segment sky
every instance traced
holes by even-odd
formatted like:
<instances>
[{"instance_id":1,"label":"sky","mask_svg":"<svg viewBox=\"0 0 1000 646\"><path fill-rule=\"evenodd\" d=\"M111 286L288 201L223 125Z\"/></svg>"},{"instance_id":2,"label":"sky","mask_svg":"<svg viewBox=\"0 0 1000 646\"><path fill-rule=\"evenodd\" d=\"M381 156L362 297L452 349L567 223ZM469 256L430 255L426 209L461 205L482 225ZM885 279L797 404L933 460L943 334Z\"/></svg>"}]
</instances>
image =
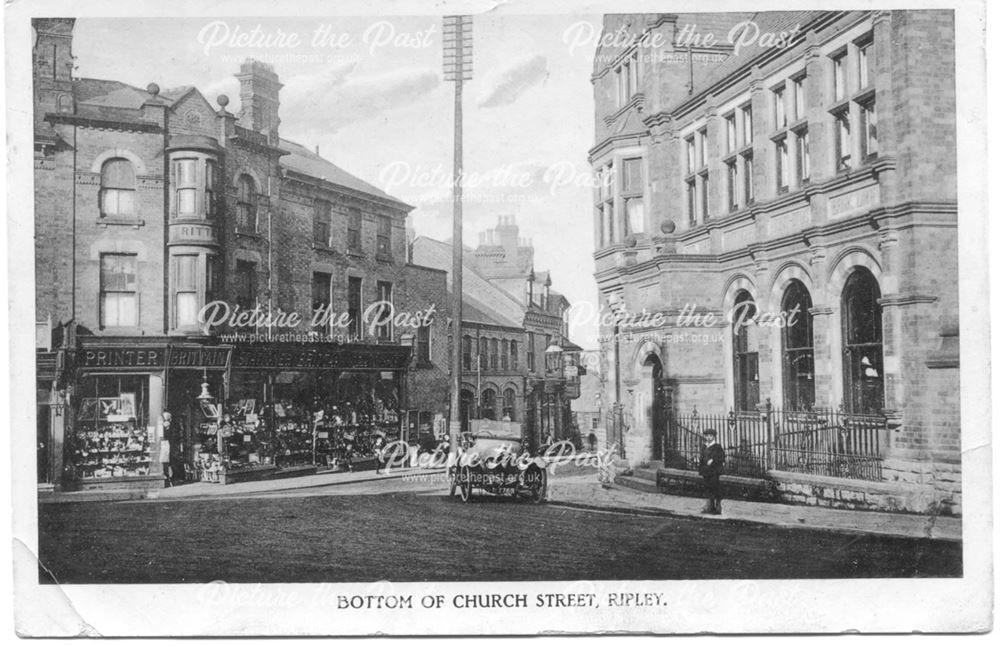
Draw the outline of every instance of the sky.
<instances>
[{"instance_id":1,"label":"sky","mask_svg":"<svg viewBox=\"0 0 1000 646\"><path fill-rule=\"evenodd\" d=\"M77 77L114 79L143 88L155 81L162 89L194 84L213 105L220 92L230 97L229 111L239 111L239 86L234 76L245 57L271 62L281 81L281 136L314 149L342 168L416 207L409 218L417 234L442 240L451 239L451 176L453 150L454 84L443 80L441 17L379 17L235 18L78 19L74 37ZM521 234L534 244L536 270L552 270L553 289L566 295L571 303L596 303L597 291L593 276L592 181L586 153L594 144L594 108L591 82L594 43L576 40L589 31L599 36L602 16L475 16L473 30L473 79L465 83L463 104L465 188L463 238L467 245L476 246L479 232L495 226L500 215L515 215ZM571 339L585 348L596 347L596 325L576 324L570 328Z\"/></svg>"}]
</instances>

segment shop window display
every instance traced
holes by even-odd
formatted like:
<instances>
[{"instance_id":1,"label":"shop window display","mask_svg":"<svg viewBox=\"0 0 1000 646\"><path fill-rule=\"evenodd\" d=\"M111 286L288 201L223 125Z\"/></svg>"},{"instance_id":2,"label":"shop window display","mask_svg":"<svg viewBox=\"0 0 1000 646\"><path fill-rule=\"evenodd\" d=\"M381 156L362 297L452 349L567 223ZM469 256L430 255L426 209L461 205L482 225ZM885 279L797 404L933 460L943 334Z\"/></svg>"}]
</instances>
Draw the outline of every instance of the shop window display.
<instances>
[{"instance_id":1,"label":"shop window display","mask_svg":"<svg viewBox=\"0 0 1000 646\"><path fill-rule=\"evenodd\" d=\"M84 377L79 383L75 430L68 443L68 449L72 457L69 463L74 477L79 479L150 476L151 455L150 439L145 418L148 388L148 375L113 375Z\"/></svg>"}]
</instances>

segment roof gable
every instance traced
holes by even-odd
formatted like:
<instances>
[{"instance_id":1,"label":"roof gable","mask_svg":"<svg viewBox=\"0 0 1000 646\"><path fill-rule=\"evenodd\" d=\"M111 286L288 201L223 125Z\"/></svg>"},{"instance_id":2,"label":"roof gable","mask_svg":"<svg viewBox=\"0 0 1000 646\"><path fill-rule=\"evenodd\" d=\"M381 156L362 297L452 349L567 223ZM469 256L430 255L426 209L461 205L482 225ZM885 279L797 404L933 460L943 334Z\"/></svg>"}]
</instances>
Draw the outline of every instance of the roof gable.
<instances>
[{"instance_id":1,"label":"roof gable","mask_svg":"<svg viewBox=\"0 0 1000 646\"><path fill-rule=\"evenodd\" d=\"M172 104L171 112L175 116L171 120L171 131L179 134L198 135L213 137L218 135L216 124L216 114L207 100L196 88L190 87L181 92L175 92L172 97L164 96L166 100Z\"/></svg>"},{"instance_id":2,"label":"roof gable","mask_svg":"<svg viewBox=\"0 0 1000 646\"><path fill-rule=\"evenodd\" d=\"M523 306L503 290L477 272L473 266L463 261L463 307L463 321L519 328L523 327L524 311ZM448 271L447 281L449 292L452 288L452 248L451 244L420 236L413 243L413 263Z\"/></svg>"}]
</instances>

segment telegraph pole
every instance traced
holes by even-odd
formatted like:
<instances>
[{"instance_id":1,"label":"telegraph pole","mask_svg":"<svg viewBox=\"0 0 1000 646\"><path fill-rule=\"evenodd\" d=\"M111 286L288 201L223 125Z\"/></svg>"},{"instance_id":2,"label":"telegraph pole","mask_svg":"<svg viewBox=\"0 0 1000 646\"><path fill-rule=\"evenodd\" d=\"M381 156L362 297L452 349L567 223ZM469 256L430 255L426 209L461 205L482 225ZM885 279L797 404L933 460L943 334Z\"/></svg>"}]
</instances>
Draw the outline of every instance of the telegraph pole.
<instances>
[{"instance_id":1,"label":"telegraph pole","mask_svg":"<svg viewBox=\"0 0 1000 646\"><path fill-rule=\"evenodd\" d=\"M457 454L461 429L461 415L460 404L462 360L462 321L463 299L462 273L463 259L462 226L462 164L463 158L462 135L462 96L463 82L472 78L472 16L445 16L443 23L443 49L444 79L455 83L454 102L453 219L452 318L452 330L453 346L451 372L451 414L449 424L449 440L451 457Z\"/></svg>"}]
</instances>

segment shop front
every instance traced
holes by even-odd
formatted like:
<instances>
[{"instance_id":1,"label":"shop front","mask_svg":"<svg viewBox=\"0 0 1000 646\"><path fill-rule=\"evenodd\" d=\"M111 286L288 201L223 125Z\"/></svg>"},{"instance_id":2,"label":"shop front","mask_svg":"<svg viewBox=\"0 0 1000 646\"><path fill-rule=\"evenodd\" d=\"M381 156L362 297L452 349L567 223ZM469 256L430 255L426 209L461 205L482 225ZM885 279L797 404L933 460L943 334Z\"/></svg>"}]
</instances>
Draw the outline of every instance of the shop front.
<instances>
[{"instance_id":1,"label":"shop front","mask_svg":"<svg viewBox=\"0 0 1000 646\"><path fill-rule=\"evenodd\" d=\"M373 467L377 448L401 438L406 417L405 374L411 349L406 346L265 343L236 346L204 344L196 340L169 338L122 339L110 343L106 337L82 339L75 355L75 373L72 391L72 424L66 431L64 481L66 489L123 488L153 488L195 481L227 483L309 474L322 470L350 470Z\"/></svg>"},{"instance_id":2,"label":"shop front","mask_svg":"<svg viewBox=\"0 0 1000 646\"><path fill-rule=\"evenodd\" d=\"M69 489L132 488L155 488L163 485L162 468L154 459L159 440L157 426L163 411L163 384L167 366L167 344L142 340L108 343L102 339L100 343L83 340L75 358L75 376L70 399L72 415L64 446L64 486Z\"/></svg>"},{"instance_id":3,"label":"shop front","mask_svg":"<svg viewBox=\"0 0 1000 646\"><path fill-rule=\"evenodd\" d=\"M407 346L350 345L314 343L297 345L272 343L238 346L234 349L227 396L220 425L222 482L314 473L318 470L351 470L374 466L377 448L400 438L405 398L403 388L410 350Z\"/></svg>"}]
</instances>

